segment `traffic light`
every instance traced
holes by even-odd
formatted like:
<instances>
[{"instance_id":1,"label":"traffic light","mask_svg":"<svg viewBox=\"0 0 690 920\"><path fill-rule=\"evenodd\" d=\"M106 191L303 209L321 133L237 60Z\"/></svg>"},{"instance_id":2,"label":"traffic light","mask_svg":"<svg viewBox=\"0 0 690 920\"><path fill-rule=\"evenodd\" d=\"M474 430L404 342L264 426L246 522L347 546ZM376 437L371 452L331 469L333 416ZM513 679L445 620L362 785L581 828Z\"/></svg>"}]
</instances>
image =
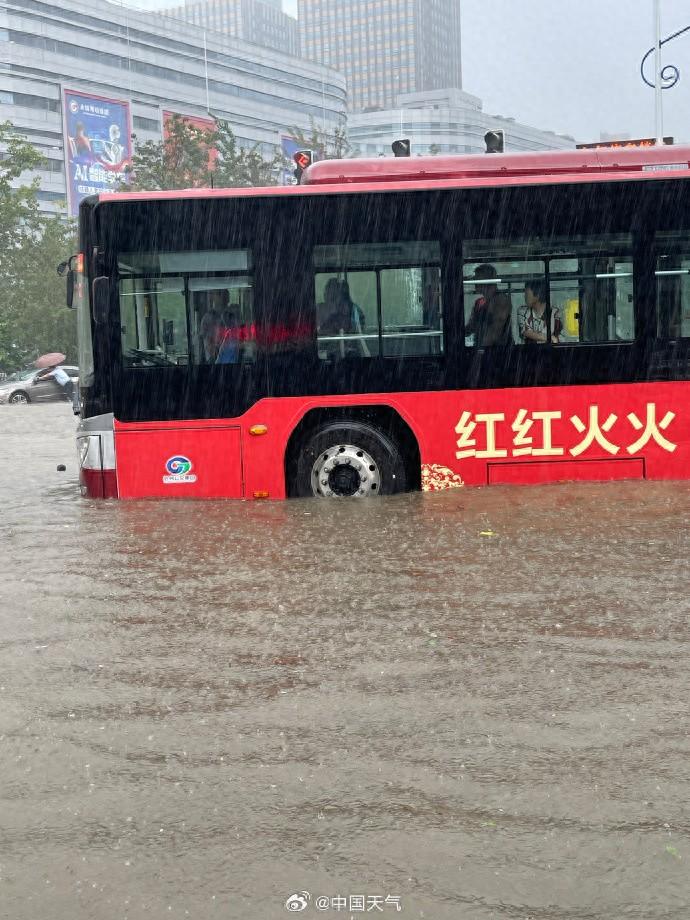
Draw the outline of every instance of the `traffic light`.
<instances>
[{"instance_id":1,"label":"traffic light","mask_svg":"<svg viewBox=\"0 0 690 920\"><path fill-rule=\"evenodd\" d=\"M395 157L410 157L410 139L397 139L392 144L392 150Z\"/></svg>"},{"instance_id":2,"label":"traffic light","mask_svg":"<svg viewBox=\"0 0 690 920\"><path fill-rule=\"evenodd\" d=\"M503 129L499 129L488 131L484 136L486 148L485 152L488 154L491 153L503 153L505 144L505 135Z\"/></svg>"},{"instance_id":3,"label":"traffic light","mask_svg":"<svg viewBox=\"0 0 690 920\"><path fill-rule=\"evenodd\" d=\"M298 185L300 183L304 170L312 164L313 160L313 150L297 150L293 156L293 160L296 166L294 173Z\"/></svg>"}]
</instances>

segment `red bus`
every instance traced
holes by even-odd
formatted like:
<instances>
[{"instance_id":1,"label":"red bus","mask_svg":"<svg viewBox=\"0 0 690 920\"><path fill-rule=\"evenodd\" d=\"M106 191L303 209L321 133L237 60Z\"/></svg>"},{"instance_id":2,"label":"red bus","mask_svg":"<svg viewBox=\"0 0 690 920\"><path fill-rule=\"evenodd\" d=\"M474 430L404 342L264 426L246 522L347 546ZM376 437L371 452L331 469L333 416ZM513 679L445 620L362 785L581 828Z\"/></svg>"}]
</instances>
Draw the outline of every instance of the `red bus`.
<instances>
[{"instance_id":1,"label":"red bus","mask_svg":"<svg viewBox=\"0 0 690 920\"><path fill-rule=\"evenodd\" d=\"M356 497L487 484L646 478L688 478L690 469L690 148L662 146L649 149L589 150L531 154L327 161L310 166L300 187L100 195L80 206L80 255L69 281L79 313L81 418L78 437L83 492L89 496L208 498Z\"/></svg>"}]
</instances>

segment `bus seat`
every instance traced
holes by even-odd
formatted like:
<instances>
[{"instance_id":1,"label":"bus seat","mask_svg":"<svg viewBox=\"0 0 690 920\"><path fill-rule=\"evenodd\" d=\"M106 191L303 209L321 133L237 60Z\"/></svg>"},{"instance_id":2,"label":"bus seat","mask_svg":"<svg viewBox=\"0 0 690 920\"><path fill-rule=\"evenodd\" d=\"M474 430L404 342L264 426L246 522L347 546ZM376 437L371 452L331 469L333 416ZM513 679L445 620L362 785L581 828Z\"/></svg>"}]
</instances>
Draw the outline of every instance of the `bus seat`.
<instances>
[{"instance_id":1,"label":"bus seat","mask_svg":"<svg viewBox=\"0 0 690 920\"><path fill-rule=\"evenodd\" d=\"M579 302L578 298L573 298L566 301L562 309L563 327L564 336L571 340L579 341Z\"/></svg>"}]
</instances>

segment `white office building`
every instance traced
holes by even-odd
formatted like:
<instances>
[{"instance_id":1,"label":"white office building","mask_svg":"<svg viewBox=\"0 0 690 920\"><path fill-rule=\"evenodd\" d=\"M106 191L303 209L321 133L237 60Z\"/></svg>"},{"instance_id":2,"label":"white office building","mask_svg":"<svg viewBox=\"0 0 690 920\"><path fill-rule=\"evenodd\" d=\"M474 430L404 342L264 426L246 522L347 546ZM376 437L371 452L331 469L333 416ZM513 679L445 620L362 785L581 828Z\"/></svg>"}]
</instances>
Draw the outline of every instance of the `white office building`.
<instances>
[{"instance_id":1,"label":"white office building","mask_svg":"<svg viewBox=\"0 0 690 920\"><path fill-rule=\"evenodd\" d=\"M400 138L410 138L412 154L475 154L485 152L484 137L487 131L504 130L506 152L517 152L575 148L574 138L518 123L513 118L485 113L479 98L461 90L447 89L399 95L396 108L352 114L348 118L348 132L354 155L363 156L391 155L391 142Z\"/></svg>"},{"instance_id":2,"label":"white office building","mask_svg":"<svg viewBox=\"0 0 690 920\"><path fill-rule=\"evenodd\" d=\"M63 214L66 197L65 153L63 139L63 89L129 103L132 130L140 141L161 139L163 111L208 118L208 111L230 122L241 146L260 145L267 158L273 155L282 135L295 126L307 133L312 122L329 133L344 122L347 102L344 76L331 69L180 21L99 0L0 0L0 121L7 120L45 155L48 165L39 172L41 208Z\"/></svg>"}]
</instances>

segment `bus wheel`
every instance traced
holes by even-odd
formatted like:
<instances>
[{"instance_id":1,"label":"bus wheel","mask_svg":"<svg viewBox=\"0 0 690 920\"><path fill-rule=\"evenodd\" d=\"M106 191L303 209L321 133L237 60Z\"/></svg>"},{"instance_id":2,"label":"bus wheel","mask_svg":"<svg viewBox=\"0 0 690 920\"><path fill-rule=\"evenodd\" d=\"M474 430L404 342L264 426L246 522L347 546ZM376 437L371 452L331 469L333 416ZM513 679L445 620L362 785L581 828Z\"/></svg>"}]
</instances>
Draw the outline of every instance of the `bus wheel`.
<instances>
[{"instance_id":1,"label":"bus wheel","mask_svg":"<svg viewBox=\"0 0 690 920\"><path fill-rule=\"evenodd\" d=\"M381 431L369 425L357 422L335 421L314 432L306 443L300 454L297 465L297 479L295 493L299 496L312 496L334 498L357 498L382 494L392 494L405 491L406 479L404 462L397 445Z\"/></svg>"}]
</instances>

